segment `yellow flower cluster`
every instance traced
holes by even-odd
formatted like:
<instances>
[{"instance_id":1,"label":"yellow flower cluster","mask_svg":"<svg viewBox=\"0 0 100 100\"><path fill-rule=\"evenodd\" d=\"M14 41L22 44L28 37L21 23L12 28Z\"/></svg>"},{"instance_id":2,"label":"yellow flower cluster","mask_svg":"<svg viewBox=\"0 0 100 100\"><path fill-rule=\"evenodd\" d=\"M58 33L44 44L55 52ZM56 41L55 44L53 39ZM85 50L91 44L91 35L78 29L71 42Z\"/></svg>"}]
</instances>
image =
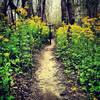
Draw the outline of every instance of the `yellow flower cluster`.
<instances>
[{"instance_id":1,"label":"yellow flower cluster","mask_svg":"<svg viewBox=\"0 0 100 100\"><path fill-rule=\"evenodd\" d=\"M6 57L9 57L10 53L6 52L8 53L4 53L5 58Z\"/></svg>"},{"instance_id":2,"label":"yellow flower cluster","mask_svg":"<svg viewBox=\"0 0 100 100\"><path fill-rule=\"evenodd\" d=\"M93 31L92 30L93 27L95 30L100 32L100 23L99 18L100 20L100 16L99 13L97 18L90 18L87 16L81 19L82 21L82 27L75 23L74 25L68 25L67 25L63 22L61 27L57 29L57 30L56 34L62 36L60 35L67 34L68 28L70 26L70 32L72 33L72 37L78 38L78 39L83 36L84 36L89 39L92 40L94 40L95 36Z\"/></svg>"},{"instance_id":3,"label":"yellow flower cluster","mask_svg":"<svg viewBox=\"0 0 100 100\"><path fill-rule=\"evenodd\" d=\"M81 33L82 31L82 27L80 26L75 23L74 25L71 25L71 32L76 33Z\"/></svg>"},{"instance_id":4,"label":"yellow flower cluster","mask_svg":"<svg viewBox=\"0 0 100 100\"><path fill-rule=\"evenodd\" d=\"M95 36L94 35L93 31L89 28L82 28L82 31L85 36L86 37L92 40L93 40Z\"/></svg>"},{"instance_id":5,"label":"yellow flower cluster","mask_svg":"<svg viewBox=\"0 0 100 100\"><path fill-rule=\"evenodd\" d=\"M64 23L61 24L63 25L56 30L56 34L59 35L67 34L67 31L69 26Z\"/></svg>"},{"instance_id":6,"label":"yellow flower cluster","mask_svg":"<svg viewBox=\"0 0 100 100\"><path fill-rule=\"evenodd\" d=\"M92 30L88 27L82 27L76 24L72 25L71 26L71 32L77 35L78 38L82 36L79 35L83 35L82 34L86 37L93 40L94 36L94 34Z\"/></svg>"},{"instance_id":7,"label":"yellow flower cluster","mask_svg":"<svg viewBox=\"0 0 100 100\"><path fill-rule=\"evenodd\" d=\"M94 29L96 29L96 31L100 32L100 26L98 26Z\"/></svg>"},{"instance_id":8,"label":"yellow flower cluster","mask_svg":"<svg viewBox=\"0 0 100 100\"><path fill-rule=\"evenodd\" d=\"M95 31L99 31L100 33L100 20L99 22L100 18L100 13L99 15L98 13L97 18L89 18L88 16L83 18L82 19L83 26L86 27L90 28L94 27Z\"/></svg>"},{"instance_id":9,"label":"yellow flower cluster","mask_svg":"<svg viewBox=\"0 0 100 100\"><path fill-rule=\"evenodd\" d=\"M96 18L90 18L87 16L83 18L82 17L82 22L85 27L91 27L95 22Z\"/></svg>"},{"instance_id":10,"label":"yellow flower cluster","mask_svg":"<svg viewBox=\"0 0 100 100\"><path fill-rule=\"evenodd\" d=\"M49 31L49 27L47 26L42 26L42 34L48 35Z\"/></svg>"},{"instance_id":11,"label":"yellow flower cluster","mask_svg":"<svg viewBox=\"0 0 100 100\"><path fill-rule=\"evenodd\" d=\"M3 38L4 43L5 42L9 42L9 39L7 38Z\"/></svg>"},{"instance_id":12,"label":"yellow flower cluster","mask_svg":"<svg viewBox=\"0 0 100 100\"><path fill-rule=\"evenodd\" d=\"M100 32L100 23L99 19L96 23L95 28L96 31Z\"/></svg>"},{"instance_id":13,"label":"yellow flower cluster","mask_svg":"<svg viewBox=\"0 0 100 100\"><path fill-rule=\"evenodd\" d=\"M30 28L38 28L37 23L32 19L30 18L28 19L24 22L28 25L29 25Z\"/></svg>"},{"instance_id":14,"label":"yellow flower cluster","mask_svg":"<svg viewBox=\"0 0 100 100\"><path fill-rule=\"evenodd\" d=\"M32 17L26 20L26 23L32 28L37 29L35 30L41 29L42 30L42 34L48 34L49 30L49 28L46 24L46 23L41 20L41 17L35 16L33 17Z\"/></svg>"},{"instance_id":15,"label":"yellow flower cluster","mask_svg":"<svg viewBox=\"0 0 100 100\"><path fill-rule=\"evenodd\" d=\"M27 12L25 8L17 8L16 12L17 12L23 16L27 16Z\"/></svg>"},{"instance_id":16,"label":"yellow flower cluster","mask_svg":"<svg viewBox=\"0 0 100 100\"><path fill-rule=\"evenodd\" d=\"M3 42L9 42L9 39L4 37L3 35L0 35L0 41L2 38Z\"/></svg>"},{"instance_id":17,"label":"yellow flower cluster","mask_svg":"<svg viewBox=\"0 0 100 100\"><path fill-rule=\"evenodd\" d=\"M1 39L5 36L2 35L0 35L0 39Z\"/></svg>"},{"instance_id":18,"label":"yellow flower cluster","mask_svg":"<svg viewBox=\"0 0 100 100\"><path fill-rule=\"evenodd\" d=\"M16 22L16 26L18 26L22 24L22 21L19 19L17 19Z\"/></svg>"},{"instance_id":19,"label":"yellow flower cluster","mask_svg":"<svg viewBox=\"0 0 100 100\"><path fill-rule=\"evenodd\" d=\"M82 27L78 25L76 23L73 25L67 25L62 26L59 28L57 30L56 34L62 36L60 35L67 34L68 33L69 34L67 31L68 31L68 27L70 26L70 32L72 33L72 37L74 37L78 39L83 36L84 36L89 39L93 40L94 38L94 34L91 29L87 27L86 29L86 27Z\"/></svg>"},{"instance_id":20,"label":"yellow flower cluster","mask_svg":"<svg viewBox=\"0 0 100 100\"><path fill-rule=\"evenodd\" d=\"M33 20L35 21L33 22L41 22L41 17L35 16L30 18Z\"/></svg>"}]
</instances>

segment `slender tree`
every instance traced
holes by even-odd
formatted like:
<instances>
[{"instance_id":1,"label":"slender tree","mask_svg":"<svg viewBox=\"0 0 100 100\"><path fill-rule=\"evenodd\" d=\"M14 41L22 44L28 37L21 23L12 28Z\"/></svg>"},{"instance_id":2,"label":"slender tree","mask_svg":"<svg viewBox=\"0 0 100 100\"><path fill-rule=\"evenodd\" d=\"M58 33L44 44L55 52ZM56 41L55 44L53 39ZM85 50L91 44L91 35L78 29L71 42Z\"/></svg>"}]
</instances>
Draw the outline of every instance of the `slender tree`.
<instances>
[{"instance_id":1,"label":"slender tree","mask_svg":"<svg viewBox=\"0 0 100 100\"><path fill-rule=\"evenodd\" d=\"M61 0L61 4L62 14L62 22L63 20L66 24L67 14L66 2L67 4L66 0Z\"/></svg>"},{"instance_id":2,"label":"slender tree","mask_svg":"<svg viewBox=\"0 0 100 100\"><path fill-rule=\"evenodd\" d=\"M97 16L98 6L100 2L100 0L86 0L86 3L87 13L89 17L96 17Z\"/></svg>"},{"instance_id":3,"label":"slender tree","mask_svg":"<svg viewBox=\"0 0 100 100\"><path fill-rule=\"evenodd\" d=\"M32 17L30 16L34 15L33 6L34 6L32 0L28 0L27 2L28 8L29 6L28 11L28 17Z\"/></svg>"},{"instance_id":4,"label":"slender tree","mask_svg":"<svg viewBox=\"0 0 100 100\"><path fill-rule=\"evenodd\" d=\"M45 0L41 0L41 14L42 20L45 20Z\"/></svg>"},{"instance_id":5,"label":"slender tree","mask_svg":"<svg viewBox=\"0 0 100 100\"><path fill-rule=\"evenodd\" d=\"M67 7L69 19L70 24L74 24L75 20L74 11L73 7L73 3L72 0L67 0Z\"/></svg>"},{"instance_id":6,"label":"slender tree","mask_svg":"<svg viewBox=\"0 0 100 100\"><path fill-rule=\"evenodd\" d=\"M38 15L43 19L41 20L45 20L45 0L39 0L39 4L38 11Z\"/></svg>"},{"instance_id":7,"label":"slender tree","mask_svg":"<svg viewBox=\"0 0 100 100\"><path fill-rule=\"evenodd\" d=\"M72 0L61 0L61 4L62 14L62 21L63 21L68 24L68 20L70 24L74 24L75 19L74 18L74 13L73 4Z\"/></svg>"},{"instance_id":8,"label":"slender tree","mask_svg":"<svg viewBox=\"0 0 100 100\"><path fill-rule=\"evenodd\" d=\"M7 2L8 4L7 0L4 0L3 5L4 3L4 7L3 12L5 16L7 16L7 12L6 14L7 10Z\"/></svg>"},{"instance_id":9,"label":"slender tree","mask_svg":"<svg viewBox=\"0 0 100 100\"><path fill-rule=\"evenodd\" d=\"M22 6L24 9L26 1L26 0L22 0Z\"/></svg>"}]
</instances>

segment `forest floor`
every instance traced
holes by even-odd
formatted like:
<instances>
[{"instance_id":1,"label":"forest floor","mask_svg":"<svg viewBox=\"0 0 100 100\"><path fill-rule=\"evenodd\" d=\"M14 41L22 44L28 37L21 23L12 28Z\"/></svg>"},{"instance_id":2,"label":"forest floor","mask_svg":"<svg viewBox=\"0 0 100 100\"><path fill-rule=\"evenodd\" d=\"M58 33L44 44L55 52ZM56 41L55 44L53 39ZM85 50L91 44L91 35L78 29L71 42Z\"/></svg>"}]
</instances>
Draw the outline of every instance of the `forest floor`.
<instances>
[{"instance_id":1,"label":"forest floor","mask_svg":"<svg viewBox=\"0 0 100 100\"><path fill-rule=\"evenodd\" d=\"M60 93L61 93L65 90L65 86L61 83L61 81L58 77L57 73L58 73L59 69L57 66L57 62L55 58L54 51L55 43L56 42L52 41L52 44L45 47L41 52L41 54L39 58L38 59L39 64L40 66L38 70L36 72L36 76L38 80L38 84L39 88L44 95L43 100L58 100L59 97L60 99ZM62 73L58 74L60 75L62 76L63 79L63 77Z\"/></svg>"},{"instance_id":2,"label":"forest floor","mask_svg":"<svg viewBox=\"0 0 100 100\"><path fill-rule=\"evenodd\" d=\"M33 71L32 76L31 78L29 75L25 75L17 78L17 80L20 80L17 82L22 84L17 85L19 89L20 87L21 89L22 90L18 89L17 93L18 92L19 94L17 96L17 100L88 100L87 97L86 93L83 91L82 90L80 86L78 85L76 75L74 72L68 75L67 76L64 72L64 67L59 60L58 62L55 55L55 42L56 41L52 40L52 44L51 45L47 45L39 52L34 56L36 61L36 67L37 67L35 71ZM21 97L22 96L24 97Z\"/></svg>"}]
</instances>

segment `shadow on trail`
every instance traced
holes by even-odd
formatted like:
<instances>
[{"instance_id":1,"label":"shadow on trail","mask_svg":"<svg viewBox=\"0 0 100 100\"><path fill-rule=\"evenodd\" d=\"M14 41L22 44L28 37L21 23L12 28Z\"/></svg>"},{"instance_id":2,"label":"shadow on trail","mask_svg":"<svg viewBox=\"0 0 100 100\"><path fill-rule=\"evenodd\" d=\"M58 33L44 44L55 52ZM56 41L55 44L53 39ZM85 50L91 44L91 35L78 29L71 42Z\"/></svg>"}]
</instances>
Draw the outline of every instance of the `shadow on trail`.
<instances>
[{"instance_id":1,"label":"shadow on trail","mask_svg":"<svg viewBox=\"0 0 100 100\"><path fill-rule=\"evenodd\" d=\"M42 100L60 100L57 96L50 92L48 92L44 94L43 95L41 99Z\"/></svg>"}]
</instances>

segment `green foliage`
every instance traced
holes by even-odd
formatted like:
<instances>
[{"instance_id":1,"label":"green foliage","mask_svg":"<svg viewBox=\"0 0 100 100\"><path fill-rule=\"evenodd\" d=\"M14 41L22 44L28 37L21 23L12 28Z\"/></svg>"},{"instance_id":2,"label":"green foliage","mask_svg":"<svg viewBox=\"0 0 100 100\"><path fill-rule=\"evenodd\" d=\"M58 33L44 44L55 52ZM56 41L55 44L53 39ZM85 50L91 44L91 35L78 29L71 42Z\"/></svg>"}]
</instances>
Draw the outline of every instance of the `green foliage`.
<instances>
[{"instance_id":1,"label":"green foliage","mask_svg":"<svg viewBox=\"0 0 100 100\"><path fill-rule=\"evenodd\" d=\"M99 71L100 63L100 52L99 54L100 47L97 42L99 39L99 37L95 37L94 35L94 39L87 38L84 34L88 34L89 33L85 33L85 30L82 34L81 32L83 32L78 30L80 32L76 32L76 27L74 32L73 29L70 30L70 33L66 31L65 33L61 31L60 32L59 28L56 34L57 49L56 52L57 55L62 61L65 66L65 72L68 74L67 72L76 71L77 75L81 85L87 87L84 89L90 93L94 94L98 97L100 97L100 69ZM71 26L72 28L74 27L76 26ZM91 36L90 34L89 36Z\"/></svg>"},{"instance_id":2,"label":"green foliage","mask_svg":"<svg viewBox=\"0 0 100 100\"><path fill-rule=\"evenodd\" d=\"M15 29L15 26L10 27L1 23L0 25L2 28L0 30L0 100L5 100L3 99L10 100L14 100L14 97L12 96L10 96L10 89L13 84L14 84L13 75L14 74L18 74L24 72L30 72L33 65L32 59L32 55L35 48L36 49L42 47L42 45L45 41L44 40L48 41L47 40L47 37L48 31L45 31L47 32L45 36L45 32L44 33L42 32L43 28L39 28L39 26L34 23L35 26L31 26L28 22L24 20L20 20L20 22L18 26L17 24ZM36 26L38 27L35 27Z\"/></svg>"}]
</instances>

